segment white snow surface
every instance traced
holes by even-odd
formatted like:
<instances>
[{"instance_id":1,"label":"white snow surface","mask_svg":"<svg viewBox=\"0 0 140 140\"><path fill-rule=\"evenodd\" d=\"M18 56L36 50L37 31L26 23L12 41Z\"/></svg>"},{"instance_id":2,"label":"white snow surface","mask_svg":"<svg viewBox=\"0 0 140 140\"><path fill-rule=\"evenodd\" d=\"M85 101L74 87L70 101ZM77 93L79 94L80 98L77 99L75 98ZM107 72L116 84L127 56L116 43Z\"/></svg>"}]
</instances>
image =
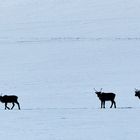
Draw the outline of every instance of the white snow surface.
<instances>
[{"instance_id":1,"label":"white snow surface","mask_svg":"<svg viewBox=\"0 0 140 140\"><path fill-rule=\"evenodd\" d=\"M17 106L12 110L4 110L4 104L0 103L0 118L1 122L0 129L0 138L7 140L84 140L127 140L138 139L140 136L140 103L139 99L135 97L134 88L140 88L140 68L139 64L140 56L140 16L139 12L140 0L109 0L107 1L99 0L15 0L0 0L0 92L3 94L14 95L18 95L21 106L21 110L17 110ZM114 92L116 96L117 109L109 109L110 103L106 101L106 109L100 109L100 102L94 92L94 87L98 90L102 87L104 92Z\"/></svg>"}]
</instances>

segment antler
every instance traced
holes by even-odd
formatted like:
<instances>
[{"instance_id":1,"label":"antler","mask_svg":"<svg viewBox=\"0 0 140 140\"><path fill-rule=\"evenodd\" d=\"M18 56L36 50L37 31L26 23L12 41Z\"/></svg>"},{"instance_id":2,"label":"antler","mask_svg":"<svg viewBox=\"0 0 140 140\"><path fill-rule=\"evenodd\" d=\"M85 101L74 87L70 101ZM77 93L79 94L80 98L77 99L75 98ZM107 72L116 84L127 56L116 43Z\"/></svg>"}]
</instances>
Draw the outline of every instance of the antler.
<instances>
[{"instance_id":1,"label":"antler","mask_svg":"<svg viewBox=\"0 0 140 140\"><path fill-rule=\"evenodd\" d=\"M94 87L95 92L97 92L97 91Z\"/></svg>"},{"instance_id":2,"label":"antler","mask_svg":"<svg viewBox=\"0 0 140 140\"><path fill-rule=\"evenodd\" d=\"M101 92L103 88L101 88L100 91Z\"/></svg>"},{"instance_id":3,"label":"antler","mask_svg":"<svg viewBox=\"0 0 140 140\"><path fill-rule=\"evenodd\" d=\"M139 90L135 88L135 91L139 91Z\"/></svg>"},{"instance_id":4,"label":"antler","mask_svg":"<svg viewBox=\"0 0 140 140\"><path fill-rule=\"evenodd\" d=\"M94 88L94 89L96 92L98 91ZM101 88L100 91L101 92L103 88Z\"/></svg>"}]
</instances>

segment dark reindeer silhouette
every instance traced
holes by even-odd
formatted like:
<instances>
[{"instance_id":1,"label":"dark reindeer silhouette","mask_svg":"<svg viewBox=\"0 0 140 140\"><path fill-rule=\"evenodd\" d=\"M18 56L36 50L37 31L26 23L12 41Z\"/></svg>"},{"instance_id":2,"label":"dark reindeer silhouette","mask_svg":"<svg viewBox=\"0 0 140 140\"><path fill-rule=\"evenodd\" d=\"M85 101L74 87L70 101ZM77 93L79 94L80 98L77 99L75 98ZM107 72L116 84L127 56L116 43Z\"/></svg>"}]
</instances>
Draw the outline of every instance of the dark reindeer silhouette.
<instances>
[{"instance_id":1,"label":"dark reindeer silhouette","mask_svg":"<svg viewBox=\"0 0 140 140\"><path fill-rule=\"evenodd\" d=\"M108 93L102 92L102 87L100 91L97 91L94 87L95 93L96 93L98 97L101 102L101 108L105 108L105 101L111 101L111 105L110 107L111 109L114 103L114 108L116 108L116 102L114 101L116 94L112 93Z\"/></svg>"},{"instance_id":2,"label":"dark reindeer silhouette","mask_svg":"<svg viewBox=\"0 0 140 140\"><path fill-rule=\"evenodd\" d=\"M135 96L139 98L140 100L140 90L136 89L135 90Z\"/></svg>"},{"instance_id":3,"label":"dark reindeer silhouette","mask_svg":"<svg viewBox=\"0 0 140 140\"><path fill-rule=\"evenodd\" d=\"M8 103L12 103L13 104L11 108L11 110L14 108L15 104L15 102L18 106L19 111L20 109L20 105L18 101L18 97L14 95L6 95L2 96L1 94L0 98L0 102L5 103L5 111L6 109L10 109L7 105Z\"/></svg>"}]
</instances>

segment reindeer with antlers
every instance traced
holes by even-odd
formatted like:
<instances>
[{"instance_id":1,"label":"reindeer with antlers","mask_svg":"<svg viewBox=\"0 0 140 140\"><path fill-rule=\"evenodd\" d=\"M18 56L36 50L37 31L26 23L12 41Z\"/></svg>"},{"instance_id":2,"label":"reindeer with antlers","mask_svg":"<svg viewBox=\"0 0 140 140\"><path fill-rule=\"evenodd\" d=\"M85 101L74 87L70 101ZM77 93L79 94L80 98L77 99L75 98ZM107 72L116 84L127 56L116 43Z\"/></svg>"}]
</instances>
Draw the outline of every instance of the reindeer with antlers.
<instances>
[{"instance_id":1,"label":"reindeer with antlers","mask_svg":"<svg viewBox=\"0 0 140 140\"><path fill-rule=\"evenodd\" d=\"M100 91L97 91L94 87L95 93L96 93L98 97L101 102L101 108L105 108L105 101L111 101L111 105L110 108L112 108L113 104L115 109L116 107L116 102L114 101L116 94L112 93L108 93L102 92L102 87Z\"/></svg>"}]
</instances>

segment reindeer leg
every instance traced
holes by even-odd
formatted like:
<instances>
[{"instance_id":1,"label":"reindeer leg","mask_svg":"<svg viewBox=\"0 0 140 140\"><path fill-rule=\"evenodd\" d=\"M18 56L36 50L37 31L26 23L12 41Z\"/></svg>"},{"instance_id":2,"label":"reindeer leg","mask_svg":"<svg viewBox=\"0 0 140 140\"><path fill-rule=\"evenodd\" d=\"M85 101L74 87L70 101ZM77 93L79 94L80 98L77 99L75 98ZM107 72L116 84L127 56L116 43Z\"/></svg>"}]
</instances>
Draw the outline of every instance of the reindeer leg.
<instances>
[{"instance_id":1,"label":"reindeer leg","mask_svg":"<svg viewBox=\"0 0 140 140\"><path fill-rule=\"evenodd\" d=\"M18 108L20 111L20 106L19 102L16 102L17 106L18 104Z\"/></svg>"},{"instance_id":2,"label":"reindeer leg","mask_svg":"<svg viewBox=\"0 0 140 140\"><path fill-rule=\"evenodd\" d=\"M7 106L7 103L5 103L5 110L7 109L11 109Z\"/></svg>"},{"instance_id":3,"label":"reindeer leg","mask_svg":"<svg viewBox=\"0 0 140 140\"><path fill-rule=\"evenodd\" d=\"M14 102L12 104L14 105L11 107L11 111L13 109L15 105Z\"/></svg>"},{"instance_id":4,"label":"reindeer leg","mask_svg":"<svg viewBox=\"0 0 140 140\"><path fill-rule=\"evenodd\" d=\"M114 100L114 108L116 108L116 102Z\"/></svg>"},{"instance_id":5,"label":"reindeer leg","mask_svg":"<svg viewBox=\"0 0 140 140\"><path fill-rule=\"evenodd\" d=\"M111 105L110 107L111 109L114 103L114 101L111 101Z\"/></svg>"},{"instance_id":6,"label":"reindeer leg","mask_svg":"<svg viewBox=\"0 0 140 140\"><path fill-rule=\"evenodd\" d=\"M7 108L7 104L5 102L5 111Z\"/></svg>"},{"instance_id":7,"label":"reindeer leg","mask_svg":"<svg viewBox=\"0 0 140 140\"><path fill-rule=\"evenodd\" d=\"M105 108L105 101L103 102L104 106L103 108Z\"/></svg>"},{"instance_id":8,"label":"reindeer leg","mask_svg":"<svg viewBox=\"0 0 140 140\"><path fill-rule=\"evenodd\" d=\"M103 105L103 104L102 100L101 103L101 109Z\"/></svg>"},{"instance_id":9,"label":"reindeer leg","mask_svg":"<svg viewBox=\"0 0 140 140\"><path fill-rule=\"evenodd\" d=\"M105 101L101 101L101 108L105 108Z\"/></svg>"}]
</instances>

